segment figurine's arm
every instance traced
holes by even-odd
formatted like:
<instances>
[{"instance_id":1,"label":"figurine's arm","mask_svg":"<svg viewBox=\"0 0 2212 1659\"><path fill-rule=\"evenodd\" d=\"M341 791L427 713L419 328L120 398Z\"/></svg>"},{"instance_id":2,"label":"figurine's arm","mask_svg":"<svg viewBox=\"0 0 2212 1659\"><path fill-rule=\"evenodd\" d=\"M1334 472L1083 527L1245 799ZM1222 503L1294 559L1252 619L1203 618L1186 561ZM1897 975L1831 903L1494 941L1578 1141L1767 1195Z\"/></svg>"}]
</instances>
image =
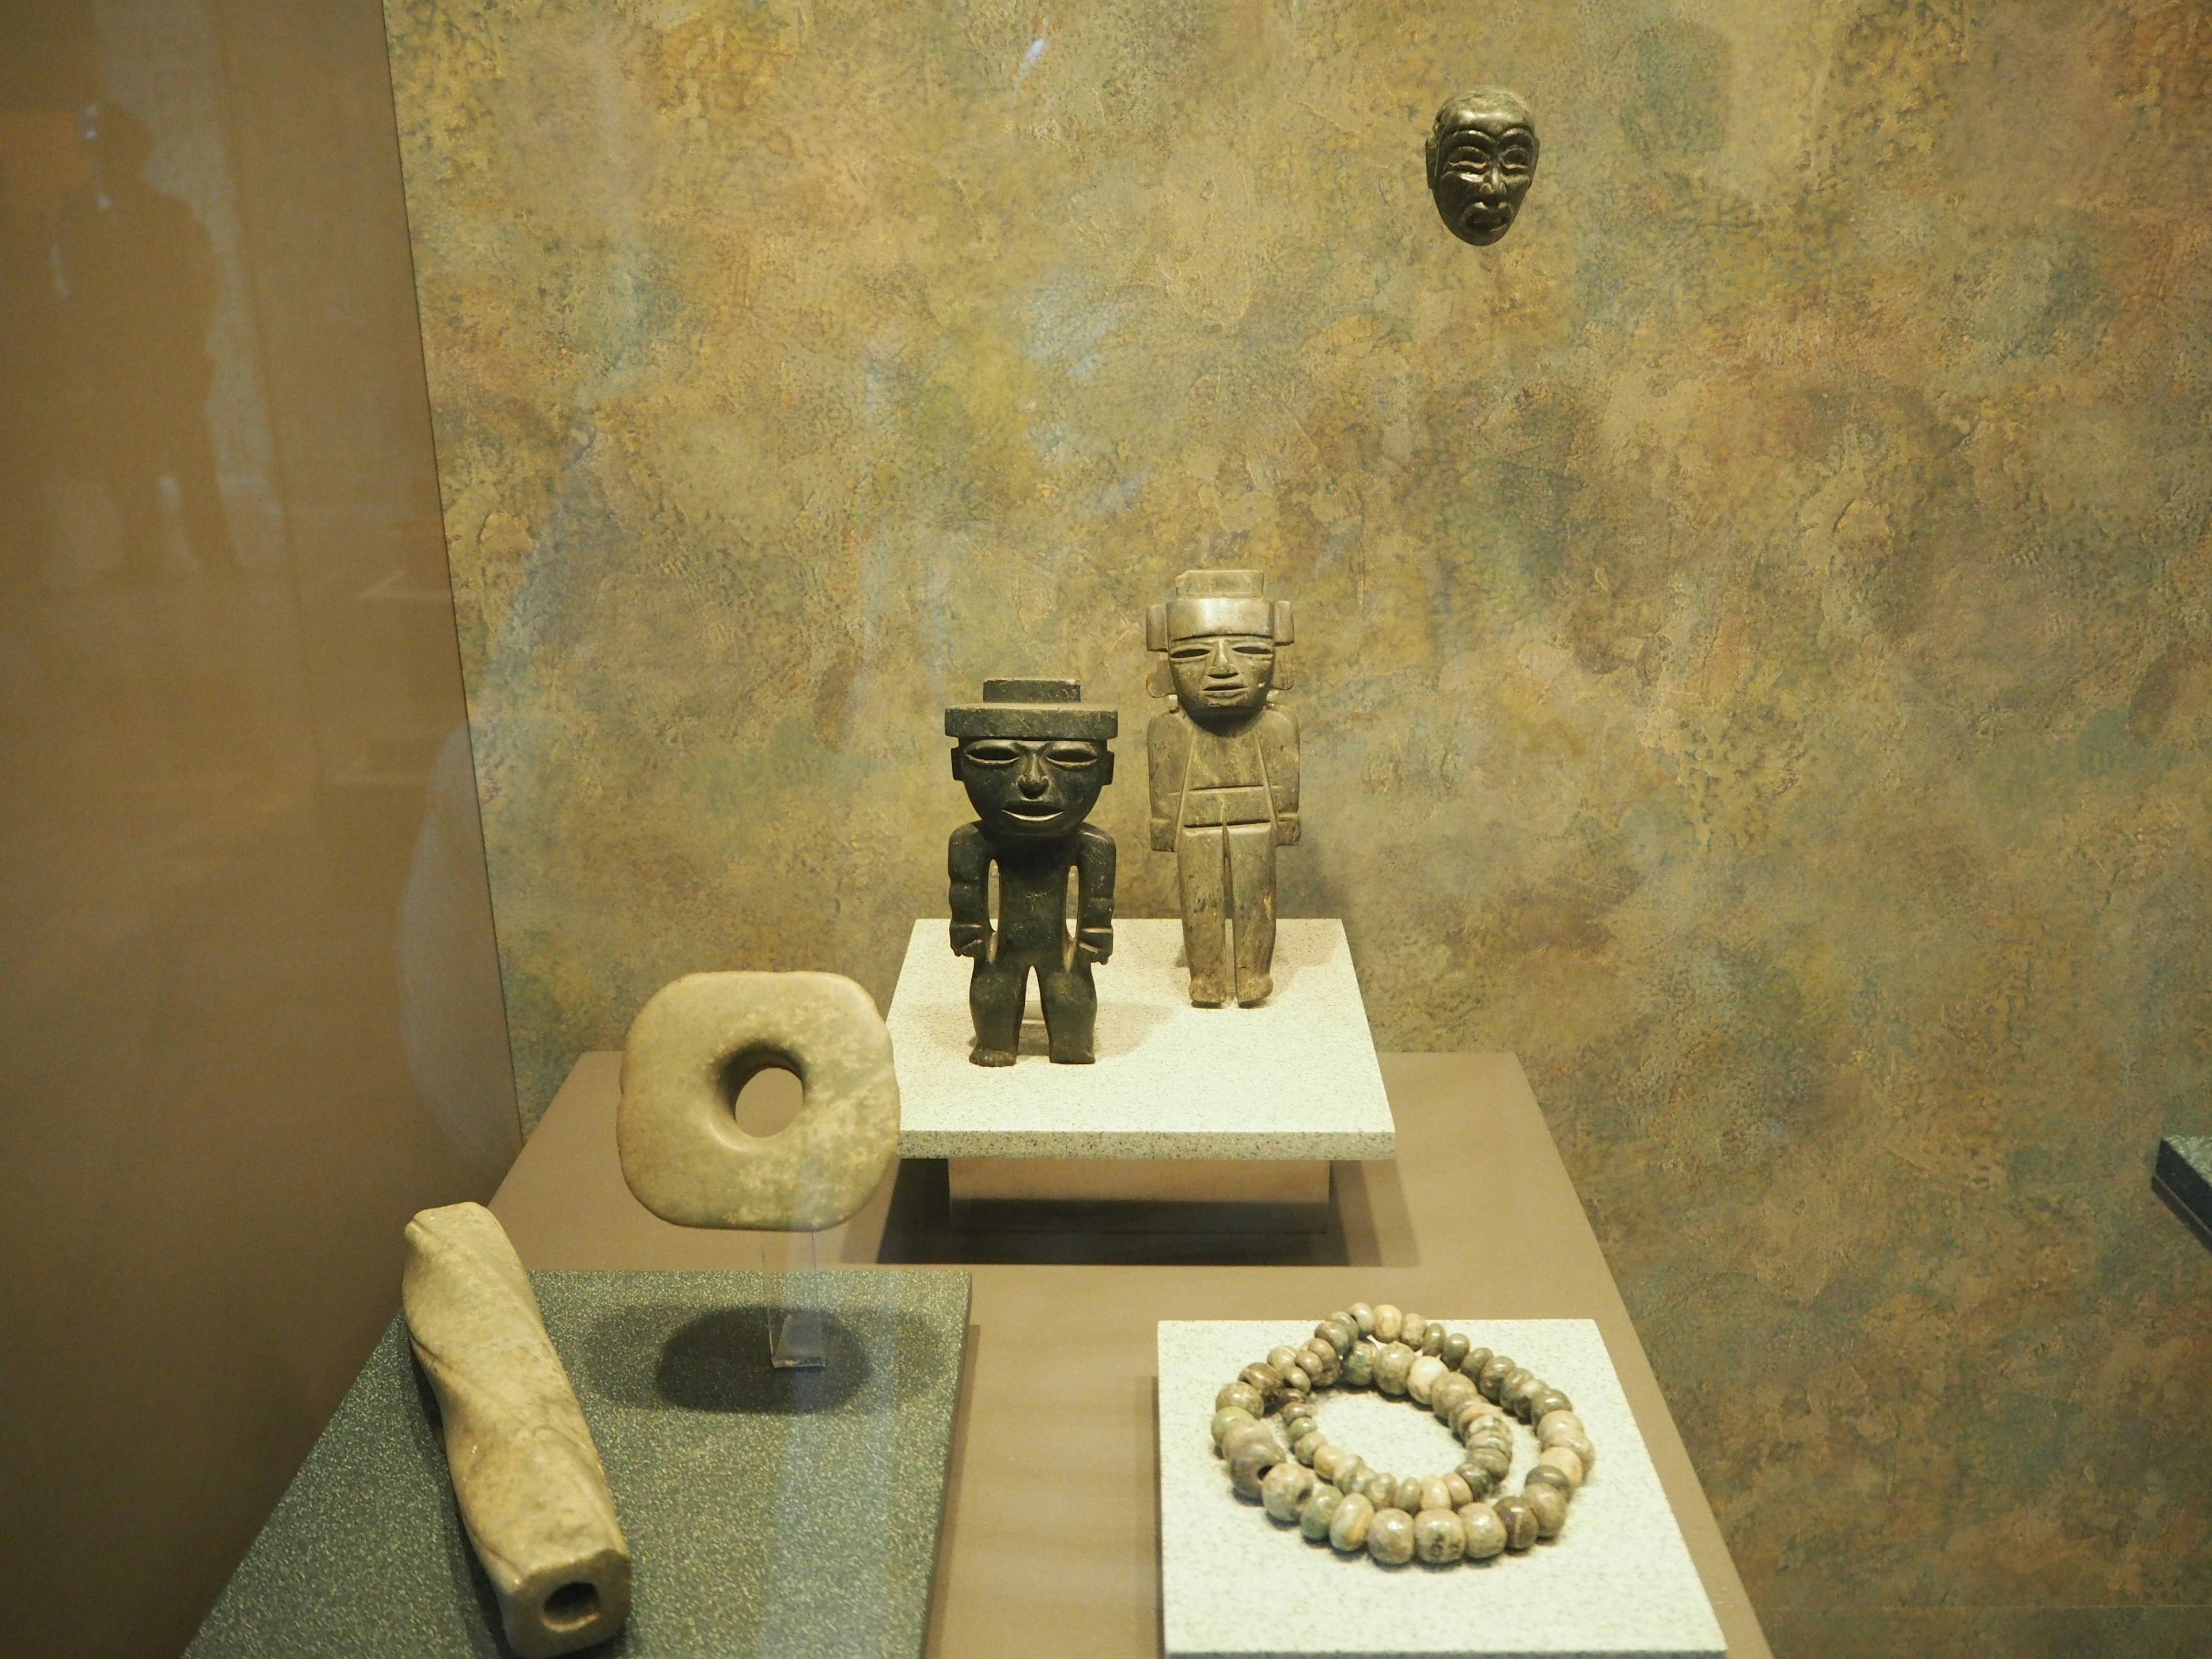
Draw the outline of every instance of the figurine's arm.
<instances>
[{"instance_id":1,"label":"figurine's arm","mask_svg":"<svg viewBox=\"0 0 2212 1659\"><path fill-rule=\"evenodd\" d=\"M1103 963L1109 959L1113 945L1112 927L1116 855L1115 843L1106 832L1087 823L1079 829L1076 854L1078 888L1078 957L1079 961Z\"/></svg>"},{"instance_id":2,"label":"figurine's arm","mask_svg":"<svg viewBox=\"0 0 2212 1659\"><path fill-rule=\"evenodd\" d=\"M1261 718L1258 733L1266 771L1272 792L1277 845L1295 845L1300 841L1298 734L1295 715L1282 708L1268 708Z\"/></svg>"},{"instance_id":3,"label":"figurine's arm","mask_svg":"<svg viewBox=\"0 0 2212 1659\"><path fill-rule=\"evenodd\" d=\"M1189 737L1182 714L1171 711L1154 716L1147 726L1147 761L1151 809L1150 830L1152 850L1175 851L1178 825L1176 821L1188 761Z\"/></svg>"},{"instance_id":4,"label":"figurine's arm","mask_svg":"<svg viewBox=\"0 0 2212 1659\"><path fill-rule=\"evenodd\" d=\"M953 830L948 843L949 899L951 912L951 947L956 955L981 957L988 956L991 933L988 909L988 872L991 856L990 846L979 824L972 823Z\"/></svg>"}]
</instances>

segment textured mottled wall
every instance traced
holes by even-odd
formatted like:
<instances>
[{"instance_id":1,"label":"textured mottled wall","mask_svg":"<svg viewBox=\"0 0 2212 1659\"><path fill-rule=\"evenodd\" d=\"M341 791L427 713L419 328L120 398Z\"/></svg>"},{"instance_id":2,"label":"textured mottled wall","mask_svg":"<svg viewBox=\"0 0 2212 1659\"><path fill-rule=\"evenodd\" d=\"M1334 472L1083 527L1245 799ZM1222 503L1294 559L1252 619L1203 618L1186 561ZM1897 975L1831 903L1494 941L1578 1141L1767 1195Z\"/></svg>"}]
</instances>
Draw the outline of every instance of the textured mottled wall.
<instances>
[{"instance_id":1,"label":"textured mottled wall","mask_svg":"<svg viewBox=\"0 0 2212 1659\"><path fill-rule=\"evenodd\" d=\"M1071 672L1125 711L1127 766L1101 817L1123 842L1126 911L1165 911L1169 861L1142 849L1140 610L1187 564L1258 564L1301 605L1307 842L1284 860L1286 910L1346 917L1382 1044L1519 1049L1535 1079L1753 1587L1784 1651L1889 1651L1897 1620L1790 1610L1917 1607L1916 1651L2160 1642L2166 1614L2044 1620L2034 1608L2212 1601L2212 1267L2148 1196L2148 1145L2208 1091L2212 507L2212 15L2200 5L1264 3L944 4L390 0L397 85L443 478L520 1071L532 1109L667 976L714 964L839 968L886 997L909 917L942 910L942 837L960 815L937 713L990 672ZM1423 193L1419 140L1442 94L1492 76L1529 95L1546 147L1523 222L1494 249L1453 241Z\"/></svg>"}]
</instances>

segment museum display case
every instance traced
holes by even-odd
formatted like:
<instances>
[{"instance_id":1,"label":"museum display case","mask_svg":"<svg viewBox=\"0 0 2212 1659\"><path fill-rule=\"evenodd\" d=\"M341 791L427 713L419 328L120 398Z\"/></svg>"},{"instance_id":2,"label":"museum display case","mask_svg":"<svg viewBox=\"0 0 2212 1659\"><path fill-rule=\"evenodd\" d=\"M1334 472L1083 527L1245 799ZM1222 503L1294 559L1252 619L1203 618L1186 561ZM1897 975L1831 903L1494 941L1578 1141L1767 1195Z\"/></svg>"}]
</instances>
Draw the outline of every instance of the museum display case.
<instances>
[{"instance_id":1,"label":"museum display case","mask_svg":"<svg viewBox=\"0 0 2212 1659\"><path fill-rule=\"evenodd\" d=\"M32 1586L14 1637L53 1655L1092 1656L1686 1659L2195 1651L2211 1589L2212 1453L2173 1430L2212 1383L2212 647L2205 459L2212 39L2185 7L1589 6L1553 15L1388 3L890 7L843 0L76 0L0 7L0 522L9 1087L23 1163L4 1214L7 1550Z\"/></svg>"}]
</instances>

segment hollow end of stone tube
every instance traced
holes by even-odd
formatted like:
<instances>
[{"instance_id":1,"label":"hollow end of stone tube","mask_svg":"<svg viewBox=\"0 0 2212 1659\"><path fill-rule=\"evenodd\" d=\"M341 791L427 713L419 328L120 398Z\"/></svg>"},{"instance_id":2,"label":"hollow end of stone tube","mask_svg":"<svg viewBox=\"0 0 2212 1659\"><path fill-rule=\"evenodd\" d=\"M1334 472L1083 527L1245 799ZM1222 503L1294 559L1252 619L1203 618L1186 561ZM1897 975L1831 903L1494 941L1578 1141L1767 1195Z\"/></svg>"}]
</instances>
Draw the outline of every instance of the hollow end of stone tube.
<instances>
[{"instance_id":1,"label":"hollow end of stone tube","mask_svg":"<svg viewBox=\"0 0 2212 1659\"><path fill-rule=\"evenodd\" d=\"M627 1557L610 1551L532 1576L508 1594L499 1595L503 1630L508 1644L521 1659L547 1659L601 1644L615 1636L626 1620L631 1595L630 1565Z\"/></svg>"}]
</instances>

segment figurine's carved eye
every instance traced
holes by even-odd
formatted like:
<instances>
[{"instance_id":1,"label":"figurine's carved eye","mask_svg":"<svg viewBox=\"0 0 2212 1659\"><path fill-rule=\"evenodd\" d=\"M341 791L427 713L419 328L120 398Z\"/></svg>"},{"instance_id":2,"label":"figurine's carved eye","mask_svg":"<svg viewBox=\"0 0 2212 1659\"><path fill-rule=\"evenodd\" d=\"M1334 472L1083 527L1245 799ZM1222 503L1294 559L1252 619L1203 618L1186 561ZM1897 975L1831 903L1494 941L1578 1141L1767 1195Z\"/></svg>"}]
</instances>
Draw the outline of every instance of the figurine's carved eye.
<instances>
[{"instance_id":1,"label":"figurine's carved eye","mask_svg":"<svg viewBox=\"0 0 2212 1659\"><path fill-rule=\"evenodd\" d=\"M1257 659L1271 658L1273 654L1273 648L1272 645L1258 642L1248 641L1237 644L1234 648L1237 655Z\"/></svg>"},{"instance_id":2,"label":"figurine's carved eye","mask_svg":"<svg viewBox=\"0 0 2212 1659\"><path fill-rule=\"evenodd\" d=\"M1012 764L1019 759L1020 750L1013 743L1003 740L981 740L969 743L963 750L967 760L987 766L1001 766Z\"/></svg>"},{"instance_id":3,"label":"figurine's carved eye","mask_svg":"<svg viewBox=\"0 0 2212 1659\"><path fill-rule=\"evenodd\" d=\"M1211 648L1203 643L1191 643L1176 647L1170 651L1169 655L1174 661L1192 662L1202 660L1211 655Z\"/></svg>"},{"instance_id":4,"label":"figurine's carved eye","mask_svg":"<svg viewBox=\"0 0 2212 1659\"><path fill-rule=\"evenodd\" d=\"M1097 759L1097 753L1091 744L1076 742L1062 742L1052 744L1045 751L1046 758L1056 765L1069 769L1078 769L1095 764Z\"/></svg>"}]
</instances>

